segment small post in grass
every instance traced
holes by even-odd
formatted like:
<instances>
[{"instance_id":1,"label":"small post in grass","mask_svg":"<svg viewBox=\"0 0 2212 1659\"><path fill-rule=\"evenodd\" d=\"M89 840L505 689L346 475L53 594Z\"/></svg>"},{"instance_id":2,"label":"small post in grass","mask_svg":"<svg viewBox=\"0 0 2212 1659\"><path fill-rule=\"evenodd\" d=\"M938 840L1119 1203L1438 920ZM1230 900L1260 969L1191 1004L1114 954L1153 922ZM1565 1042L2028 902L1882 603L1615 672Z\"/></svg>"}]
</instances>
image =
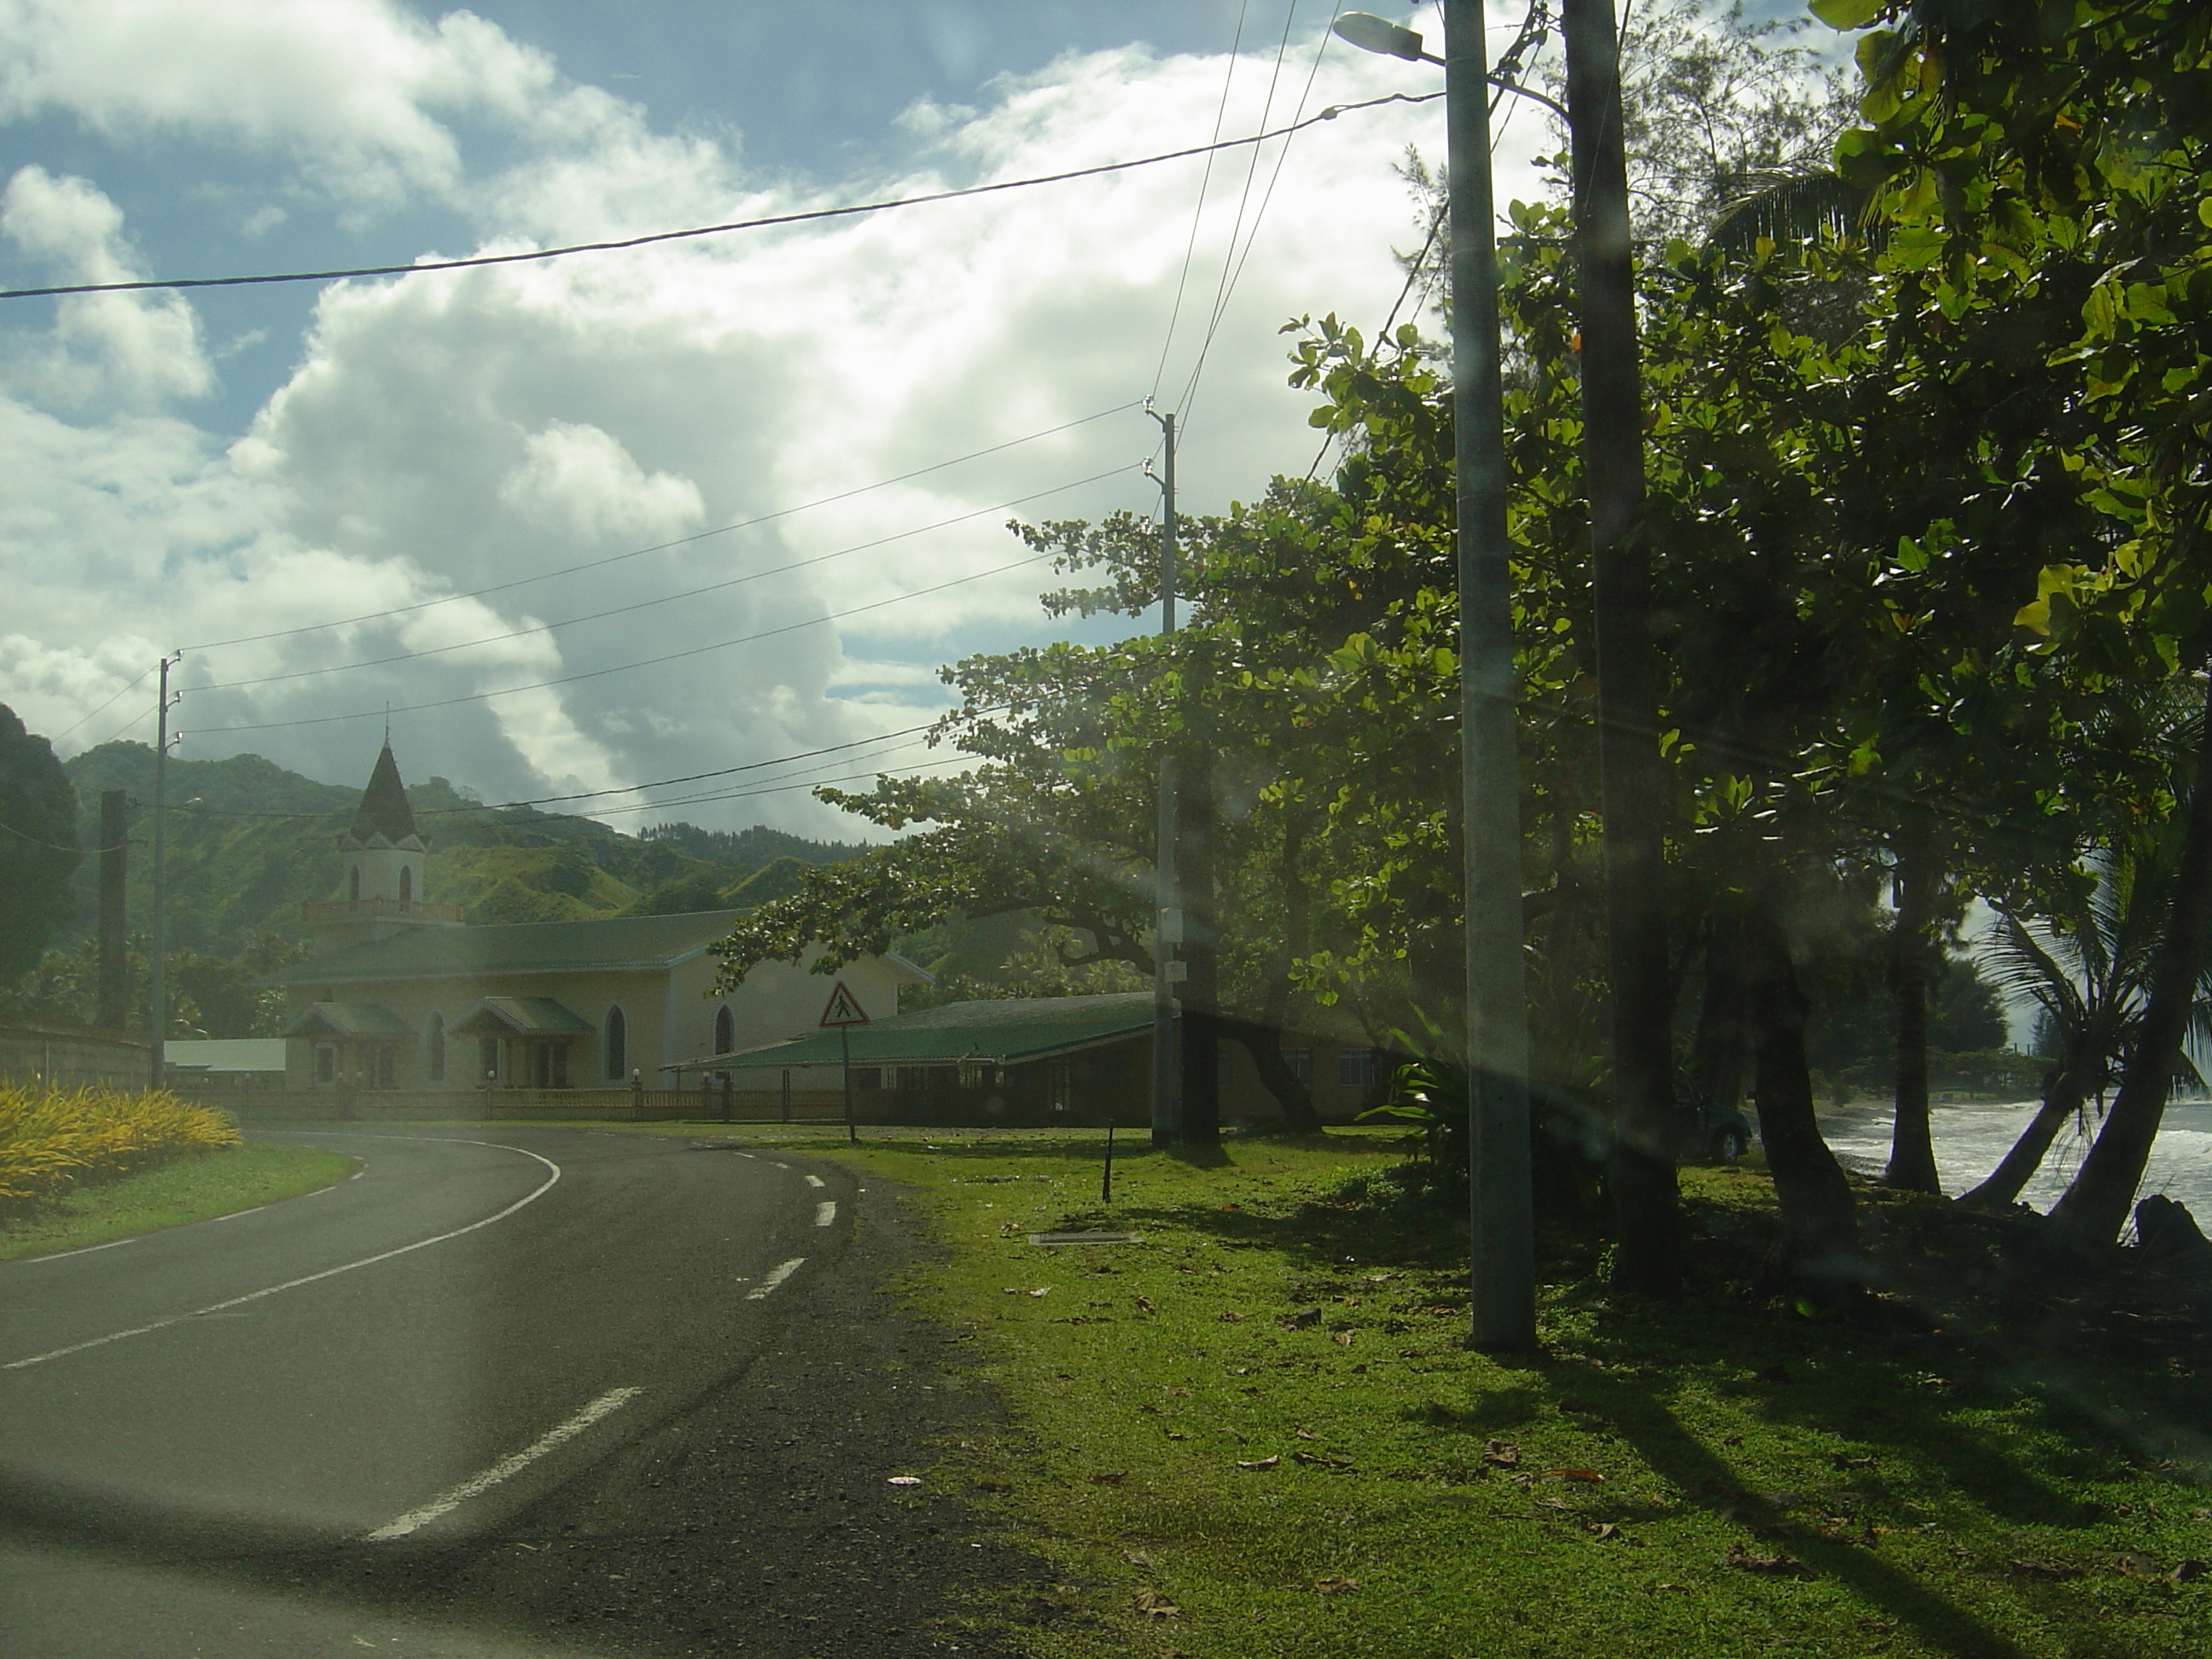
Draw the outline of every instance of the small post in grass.
<instances>
[{"instance_id":1,"label":"small post in grass","mask_svg":"<svg viewBox=\"0 0 2212 1659\"><path fill-rule=\"evenodd\" d=\"M1102 1204L1110 1204L1115 1122L1110 1110L1108 1115L1105 1156L1102 1176L1101 1197Z\"/></svg>"}]
</instances>

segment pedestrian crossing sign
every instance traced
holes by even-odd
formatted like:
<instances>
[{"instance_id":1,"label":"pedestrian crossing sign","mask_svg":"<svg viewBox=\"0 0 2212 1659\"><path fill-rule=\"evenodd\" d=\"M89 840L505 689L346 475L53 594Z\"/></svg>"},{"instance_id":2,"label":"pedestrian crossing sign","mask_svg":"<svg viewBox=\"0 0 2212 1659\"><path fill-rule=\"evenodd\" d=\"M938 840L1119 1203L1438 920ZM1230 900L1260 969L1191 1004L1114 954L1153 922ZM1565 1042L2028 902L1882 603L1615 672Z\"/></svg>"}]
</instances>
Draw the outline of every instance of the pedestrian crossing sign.
<instances>
[{"instance_id":1,"label":"pedestrian crossing sign","mask_svg":"<svg viewBox=\"0 0 2212 1659\"><path fill-rule=\"evenodd\" d=\"M841 980L836 985L819 1023L823 1028L845 1027L869 1023L869 1018L845 983Z\"/></svg>"}]
</instances>

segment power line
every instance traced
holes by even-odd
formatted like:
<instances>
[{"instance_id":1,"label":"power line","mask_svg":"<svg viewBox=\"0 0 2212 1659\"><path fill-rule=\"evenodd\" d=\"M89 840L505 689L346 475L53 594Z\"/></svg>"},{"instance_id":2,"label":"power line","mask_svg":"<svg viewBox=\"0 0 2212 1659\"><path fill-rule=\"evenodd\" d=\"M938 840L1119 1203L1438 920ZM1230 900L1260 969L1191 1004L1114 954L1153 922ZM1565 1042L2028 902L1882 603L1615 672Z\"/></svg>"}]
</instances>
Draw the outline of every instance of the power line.
<instances>
[{"instance_id":1,"label":"power line","mask_svg":"<svg viewBox=\"0 0 2212 1659\"><path fill-rule=\"evenodd\" d=\"M187 688L197 692L237 690L429 658L622 616L823 563L1078 489L1128 470L1117 466L1085 478L830 552L771 567L673 593L550 623L544 623L493 635L374 659Z\"/></svg>"},{"instance_id":2,"label":"power line","mask_svg":"<svg viewBox=\"0 0 2212 1659\"><path fill-rule=\"evenodd\" d=\"M836 208L813 210L620 239L531 251L404 264L297 272L59 285L0 290L0 300L120 292L191 289L342 280L356 277L404 276L437 271L539 262L584 253L620 251L741 231L839 219L1109 174L1228 149L1261 144L1341 114L1395 102L1419 104L1443 96L1441 92L1419 95L1396 94L1325 109L1311 118L1276 130L1138 158L1031 177Z\"/></svg>"},{"instance_id":3,"label":"power line","mask_svg":"<svg viewBox=\"0 0 2212 1659\"><path fill-rule=\"evenodd\" d=\"M750 528L838 502L1078 428L1139 406L1139 400L1130 400L1063 423L890 477L712 529L591 561L385 611L188 646L186 651L205 651L382 621L609 566L740 530Z\"/></svg>"},{"instance_id":4,"label":"power line","mask_svg":"<svg viewBox=\"0 0 2212 1659\"><path fill-rule=\"evenodd\" d=\"M1168 325L1152 386L1152 394L1157 397L1178 322L1182 302L1194 258L1195 240L1201 220L1210 180L1212 158L1209 154L1201 178ZM1249 0L1242 0L1212 136L1217 141L1225 116L1226 106L1233 81Z\"/></svg>"},{"instance_id":5,"label":"power line","mask_svg":"<svg viewBox=\"0 0 2212 1659\"><path fill-rule=\"evenodd\" d=\"M70 726L51 738L50 742L58 742L71 734L144 682L155 671L149 667L95 708L82 716Z\"/></svg>"},{"instance_id":6,"label":"power line","mask_svg":"<svg viewBox=\"0 0 2212 1659\"><path fill-rule=\"evenodd\" d=\"M194 729L191 735L211 736L239 732L283 729L341 723L390 714L460 706L532 690L543 690L683 659L840 620L1049 560L1058 556L1046 552L858 606L749 635L635 661L561 677L454 697L344 714Z\"/></svg>"}]
</instances>

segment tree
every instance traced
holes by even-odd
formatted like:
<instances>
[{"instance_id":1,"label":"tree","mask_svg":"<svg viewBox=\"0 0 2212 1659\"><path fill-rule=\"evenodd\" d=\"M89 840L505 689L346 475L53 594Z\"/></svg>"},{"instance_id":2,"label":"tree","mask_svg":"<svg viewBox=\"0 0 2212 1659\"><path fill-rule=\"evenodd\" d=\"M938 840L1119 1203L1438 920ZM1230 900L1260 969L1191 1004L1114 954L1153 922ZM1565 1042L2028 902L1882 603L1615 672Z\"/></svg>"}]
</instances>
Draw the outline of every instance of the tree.
<instances>
[{"instance_id":1,"label":"tree","mask_svg":"<svg viewBox=\"0 0 2212 1659\"><path fill-rule=\"evenodd\" d=\"M70 918L71 907L67 884L79 860L76 793L46 738L32 735L12 709L0 704L0 983L11 981L37 966L48 939Z\"/></svg>"}]
</instances>

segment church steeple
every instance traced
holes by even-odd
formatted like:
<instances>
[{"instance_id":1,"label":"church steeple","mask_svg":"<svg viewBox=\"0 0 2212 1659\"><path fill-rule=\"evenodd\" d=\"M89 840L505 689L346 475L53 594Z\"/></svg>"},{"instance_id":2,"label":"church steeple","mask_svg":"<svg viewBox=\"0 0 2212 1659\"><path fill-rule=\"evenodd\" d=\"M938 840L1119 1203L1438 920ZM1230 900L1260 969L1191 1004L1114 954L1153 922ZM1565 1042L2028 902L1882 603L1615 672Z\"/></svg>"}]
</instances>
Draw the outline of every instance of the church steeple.
<instances>
[{"instance_id":1,"label":"church steeple","mask_svg":"<svg viewBox=\"0 0 2212 1659\"><path fill-rule=\"evenodd\" d=\"M380 750L353 820L348 838L362 846L407 847L411 850L422 850L426 845L419 835L392 749L387 742Z\"/></svg>"}]
</instances>

